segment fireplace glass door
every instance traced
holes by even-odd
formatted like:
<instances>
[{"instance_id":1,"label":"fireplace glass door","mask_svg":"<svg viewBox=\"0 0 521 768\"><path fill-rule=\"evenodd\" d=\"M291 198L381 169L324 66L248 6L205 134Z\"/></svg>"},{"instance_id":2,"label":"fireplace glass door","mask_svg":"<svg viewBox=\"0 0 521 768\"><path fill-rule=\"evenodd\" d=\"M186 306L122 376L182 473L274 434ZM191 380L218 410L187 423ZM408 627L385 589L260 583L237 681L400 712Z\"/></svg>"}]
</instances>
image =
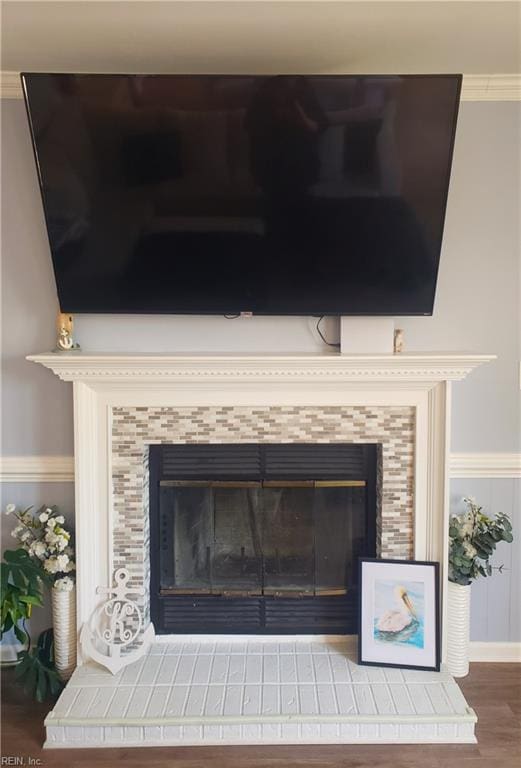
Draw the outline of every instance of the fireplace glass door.
<instances>
[{"instance_id":1,"label":"fireplace glass door","mask_svg":"<svg viewBox=\"0 0 521 768\"><path fill-rule=\"evenodd\" d=\"M349 586L356 582L356 561L365 537L365 481L339 481L332 483L315 481L281 482L162 481L160 487L160 516L161 538L168 545L160 549L161 594L189 594L307 596L319 594L345 594Z\"/></svg>"},{"instance_id":2,"label":"fireplace glass door","mask_svg":"<svg viewBox=\"0 0 521 768\"><path fill-rule=\"evenodd\" d=\"M238 617L241 612L261 631L289 631L289 626L305 622L308 631L327 631L325 612L335 617L335 622L345 626L340 607L354 619L357 602L359 556L374 555L375 526L374 467L368 468L366 446L353 446L361 453L357 478L323 477L329 473L316 460L316 466L289 467L283 460L276 469L261 457L259 473L271 476L245 479L220 479L218 468L201 465L199 477L192 477L184 459L175 470L185 478L164 477L170 473L159 468L156 491L150 497L157 510L151 509L151 533L159 545L152 559L153 606L159 607L160 623L174 622L178 631L215 631L215 623L229 619L231 631L248 630ZM295 473L313 471L318 477L295 478ZM272 477L286 470L290 477ZM200 477L204 471L214 477ZM247 474L255 474L250 467Z\"/></svg>"}]
</instances>

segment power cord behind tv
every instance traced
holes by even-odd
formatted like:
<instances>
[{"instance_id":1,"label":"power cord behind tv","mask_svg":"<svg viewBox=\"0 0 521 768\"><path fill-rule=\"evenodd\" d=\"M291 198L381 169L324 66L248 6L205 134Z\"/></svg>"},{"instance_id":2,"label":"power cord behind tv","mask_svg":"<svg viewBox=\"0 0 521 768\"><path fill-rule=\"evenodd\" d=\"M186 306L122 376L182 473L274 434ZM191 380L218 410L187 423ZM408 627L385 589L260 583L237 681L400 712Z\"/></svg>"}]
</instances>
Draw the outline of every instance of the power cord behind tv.
<instances>
[{"instance_id":1,"label":"power cord behind tv","mask_svg":"<svg viewBox=\"0 0 521 768\"><path fill-rule=\"evenodd\" d=\"M321 315L318 319L316 326L316 331L325 345L339 349L342 345L338 342L331 342L326 339L323 333L320 328L320 325L326 315Z\"/></svg>"}]
</instances>

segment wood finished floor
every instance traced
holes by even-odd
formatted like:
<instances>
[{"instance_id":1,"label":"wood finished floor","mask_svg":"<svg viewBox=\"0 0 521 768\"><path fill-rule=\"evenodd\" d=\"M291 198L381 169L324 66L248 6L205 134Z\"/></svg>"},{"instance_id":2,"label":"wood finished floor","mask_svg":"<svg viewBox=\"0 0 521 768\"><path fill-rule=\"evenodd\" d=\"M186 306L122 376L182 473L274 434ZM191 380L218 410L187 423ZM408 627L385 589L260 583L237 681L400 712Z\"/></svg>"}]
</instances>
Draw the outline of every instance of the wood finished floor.
<instances>
[{"instance_id":1,"label":"wood finished floor","mask_svg":"<svg viewBox=\"0 0 521 768\"><path fill-rule=\"evenodd\" d=\"M132 768L271 768L521 768L521 664L472 664L469 676L460 682L463 692L478 716L477 734L478 745L355 745L244 747L125 748L89 750L41 750L44 738L43 719L51 707L50 703L38 704L26 698L19 686L15 684L12 670L4 671L2 677L2 715L1 765L8 765L6 757L25 757L24 765L39 765L48 768L110 768L123 765Z\"/></svg>"}]
</instances>

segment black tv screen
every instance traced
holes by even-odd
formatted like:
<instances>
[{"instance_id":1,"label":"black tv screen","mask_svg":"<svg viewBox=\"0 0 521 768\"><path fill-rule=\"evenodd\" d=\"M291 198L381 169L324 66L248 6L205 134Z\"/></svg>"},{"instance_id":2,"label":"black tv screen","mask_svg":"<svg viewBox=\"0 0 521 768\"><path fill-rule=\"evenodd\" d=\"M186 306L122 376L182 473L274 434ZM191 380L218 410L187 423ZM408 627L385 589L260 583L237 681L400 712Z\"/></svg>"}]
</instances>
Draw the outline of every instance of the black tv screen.
<instances>
[{"instance_id":1,"label":"black tv screen","mask_svg":"<svg viewBox=\"0 0 521 768\"><path fill-rule=\"evenodd\" d=\"M346 315L429 315L433 310L461 82L459 75L417 76L254 76L37 74L22 76L60 305L65 313L148 313Z\"/></svg>"}]
</instances>

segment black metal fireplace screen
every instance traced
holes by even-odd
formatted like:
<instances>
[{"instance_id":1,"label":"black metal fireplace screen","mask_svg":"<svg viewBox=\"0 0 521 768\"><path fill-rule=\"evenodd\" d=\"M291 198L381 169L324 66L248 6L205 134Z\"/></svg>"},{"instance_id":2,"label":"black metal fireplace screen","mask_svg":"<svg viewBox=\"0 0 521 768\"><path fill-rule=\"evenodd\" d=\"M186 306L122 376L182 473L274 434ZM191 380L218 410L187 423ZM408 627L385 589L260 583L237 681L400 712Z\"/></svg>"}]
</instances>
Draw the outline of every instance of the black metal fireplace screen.
<instances>
[{"instance_id":1,"label":"black metal fireplace screen","mask_svg":"<svg viewBox=\"0 0 521 768\"><path fill-rule=\"evenodd\" d=\"M150 447L151 599L152 619L158 633L355 633L358 604L358 556L375 556L376 532L376 445L336 444L291 444L159 445Z\"/></svg>"}]
</instances>

